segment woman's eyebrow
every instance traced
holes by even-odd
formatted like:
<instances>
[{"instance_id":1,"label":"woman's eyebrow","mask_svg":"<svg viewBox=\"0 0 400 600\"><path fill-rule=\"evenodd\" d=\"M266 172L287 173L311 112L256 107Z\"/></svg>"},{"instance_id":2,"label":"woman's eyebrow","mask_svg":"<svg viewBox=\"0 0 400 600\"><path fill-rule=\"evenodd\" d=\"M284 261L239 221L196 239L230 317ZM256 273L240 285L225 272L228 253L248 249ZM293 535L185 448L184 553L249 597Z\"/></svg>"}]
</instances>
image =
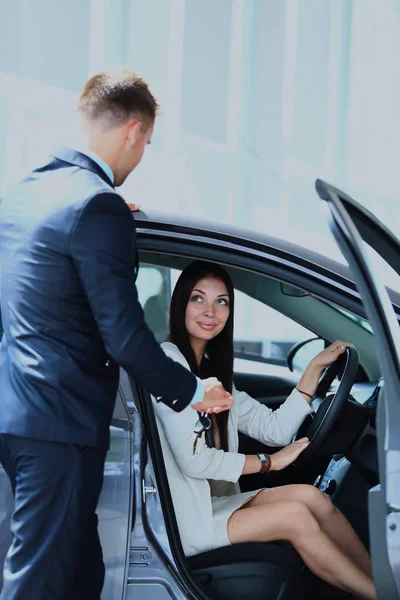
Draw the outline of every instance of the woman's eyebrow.
<instances>
[{"instance_id":1,"label":"woman's eyebrow","mask_svg":"<svg viewBox=\"0 0 400 600\"><path fill-rule=\"evenodd\" d=\"M197 292L203 295L207 295L203 291L197 288L195 288L192 290L192 294L193 292ZM217 296L218 298L226 296L226 297L230 297L229 296L227 293L223 293L223 294Z\"/></svg>"}]
</instances>

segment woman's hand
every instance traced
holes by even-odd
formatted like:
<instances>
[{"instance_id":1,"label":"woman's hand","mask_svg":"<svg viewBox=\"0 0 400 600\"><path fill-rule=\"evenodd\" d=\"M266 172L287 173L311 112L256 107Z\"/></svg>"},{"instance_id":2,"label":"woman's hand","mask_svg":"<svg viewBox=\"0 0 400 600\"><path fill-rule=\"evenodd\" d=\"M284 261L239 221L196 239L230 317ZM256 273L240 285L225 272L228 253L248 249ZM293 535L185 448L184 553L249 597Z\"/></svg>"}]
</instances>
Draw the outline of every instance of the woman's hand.
<instances>
[{"instance_id":1,"label":"woman's hand","mask_svg":"<svg viewBox=\"0 0 400 600\"><path fill-rule=\"evenodd\" d=\"M311 403L311 400L316 391L319 380L324 370L332 364L346 351L346 347L354 345L347 342L340 341L336 341L313 358L301 378L297 386L297 390L301 393L303 392L303 396L307 402Z\"/></svg>"},{"instance_id":2,"label":"woman's hand","mask_svg":"<svg viewBox=\"0 0 400 600\"><path fill-rule=\"evenodd\" d=\"M308 438L304 437L292 443L281 450L271 455L270 454L271 462L271 470L278 471L283 469L288 466L296 460L299 455L303 452L310 442Z\"/></svg>"},{"instance_id":3,"label":"woman's hand","mask_svg":"<svg viewBox=\"0 0 400 600\"><path fill-rule=\"evenodd\" d=\"M297 458L310 443L308 438L304 437L292 443L281 450L271 455L269 455L271 460L270 470L277 471L282 470L296 460ZM260 472L260 461L258 455L245 455L245 461L242 473L244 475L258 473Z\"/></svg>"},{"instance_id":4,"label":"woman's hand","mask_svg":"<svg viewBox=\"0 0 400 600\"><path fill-rule=\"evenodd\" d=\"M353 346L353 344L347 342L341 341L336 341L313 358L310 364L314 365L322 370L326 369L328 367L336 361L345 351L346 347Z\"/></svg>"}]
</instances>

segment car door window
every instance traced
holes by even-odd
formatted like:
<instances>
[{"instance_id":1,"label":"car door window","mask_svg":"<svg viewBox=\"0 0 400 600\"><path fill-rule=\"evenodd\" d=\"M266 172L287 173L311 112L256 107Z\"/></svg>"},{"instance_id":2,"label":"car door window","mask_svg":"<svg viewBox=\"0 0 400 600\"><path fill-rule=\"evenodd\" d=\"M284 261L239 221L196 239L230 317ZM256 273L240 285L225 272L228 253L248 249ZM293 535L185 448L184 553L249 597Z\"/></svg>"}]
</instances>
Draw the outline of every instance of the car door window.
<instances>
[{"instance_id":1,"label":"car door window","mask_svg":"<svg viewBox=\"0 0 400 600\"><path fill-rule=\"evenodd\" d=\"M240 291L235 290L235 327L234 331L235 357L235 372L269 374L271 366L287 368L287 355L294 344L307 340L314 337L314 333L303 327L287 316Z\"/></svg>"},{"instance_id":2,"label":"car door window","mask_svg":"<svg viewBox=\"0 0 400 600\"><path fill-rule=\"evenodd\" d=\"M138 275L136 283L139 299L142 305L144 312L145 320L154 334L160 344L168 338L168 314L171 296L171 274L173 270L169 268L149 265L141 265Z\"/></svg>"}]
</instances>

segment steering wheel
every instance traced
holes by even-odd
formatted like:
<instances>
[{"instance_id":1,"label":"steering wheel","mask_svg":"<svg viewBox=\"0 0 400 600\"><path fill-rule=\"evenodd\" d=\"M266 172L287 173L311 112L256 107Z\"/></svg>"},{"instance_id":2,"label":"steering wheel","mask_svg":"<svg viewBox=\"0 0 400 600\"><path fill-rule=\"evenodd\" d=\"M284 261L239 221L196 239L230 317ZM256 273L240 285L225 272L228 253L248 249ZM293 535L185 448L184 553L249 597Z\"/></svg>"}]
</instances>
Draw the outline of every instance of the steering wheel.
<instances>
[{"instance_id":1,"label":"steering wheel","mask_svg":"<svg viewBox=\"0 0 400 600\"><path fill-rule=\"evenodd\" d=\"M347 400L356 377L359 363L359 352L352 346L346 348L346 352L339 357L324 373L319 382L313 401L314 405L318 410L307 417L295 435L292 442L305 437L309 437L310 443L293 464L297 467L304 467L308 465L324 444L327 437L333 428L344 405ZM335 377L343 370L342 378L335 393L328 395L328 391Z\"/></svg>"}]
</instances>

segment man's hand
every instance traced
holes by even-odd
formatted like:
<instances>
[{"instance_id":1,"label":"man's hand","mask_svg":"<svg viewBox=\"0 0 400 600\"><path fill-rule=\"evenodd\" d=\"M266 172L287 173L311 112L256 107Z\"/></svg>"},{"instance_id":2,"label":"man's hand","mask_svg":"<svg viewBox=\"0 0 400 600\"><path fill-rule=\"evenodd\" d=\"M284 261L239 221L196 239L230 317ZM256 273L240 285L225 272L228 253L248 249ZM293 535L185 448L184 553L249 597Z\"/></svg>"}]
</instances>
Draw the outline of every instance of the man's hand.
<instances>
[{"instance_id":1,"label":"man's hand","mask_svg":"<svg viewBox=\"0 0 400 600\"><path fill-rule=\"evenodd\" d=\"M297 458L309 444L310 442L308 438L304 437L292 443L281 450L270 455L271 461L271 470L278 471L283 469L293 463Z\"/></svg>"},{"instance_id":2,"label":"man's hand","mask_svg":"<svg viewBox=\"0 0 400 600\"><path fill-rule=\"evenodd\" d=\"M127 204L130 210L134 212L136 211L140 211L141 210L141 206L137 204L133 203L128 203L127 201Z\"/></svg>"},{"instance_id":3,"label":"man's hand","mask_svg":"<svg viewBox=\"0 0 400 600\"><path fill-rule=\"evenodd\" d=\"M232 395L225 391L221 383L214 377L212 377L201 381L201 382L204 387L204 397L203 402L192 405L193 409L199 412L219 413L231 408L234 400Z\"/></svg>"}]
</instances>

